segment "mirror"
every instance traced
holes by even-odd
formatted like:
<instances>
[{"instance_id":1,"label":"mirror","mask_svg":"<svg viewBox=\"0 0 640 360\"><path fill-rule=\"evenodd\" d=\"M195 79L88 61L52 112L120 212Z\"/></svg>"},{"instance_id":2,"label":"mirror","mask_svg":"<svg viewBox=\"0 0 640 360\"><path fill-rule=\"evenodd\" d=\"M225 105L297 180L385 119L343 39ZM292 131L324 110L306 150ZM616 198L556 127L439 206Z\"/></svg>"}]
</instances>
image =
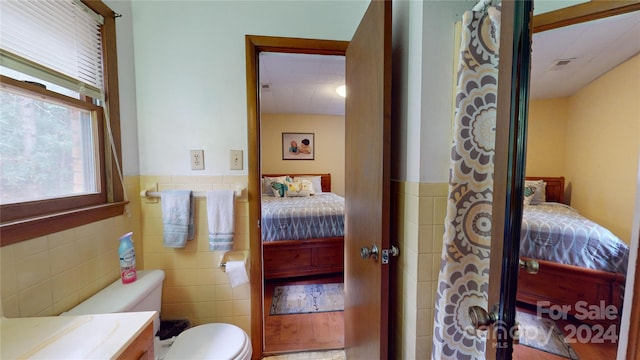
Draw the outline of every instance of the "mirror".
<instances>
[{"instance_id":1,"label":"mirror","mask_svg":"<svg viewBox=\"0 0 640 360\"><path fill-rule=\"evenodd\" d=\"M531 311L556 320L577 353L599 351L605 357L615 357L620 326L624 288L634 215L634 204L640 141L636 131L628 132L638 127L637 99L640 95L640 87L628 79L640 66L640 10L535 33L532 42L532 62L527 145L526 175L531 182L525 185L525 204L522 227L528 238L521 239L521 255L543 259L538 275L530 275L521 270L518 281L518 300L529 305ZM563 205L547 211L544 197L536 200L536 194L548 195L557 186L561 191L550 200L570 205L572 210ZM568 217L556 227L548 211ZM553 226L574 237L564 239L557 234L548 234ZM545 229L542 233L536 232L536 221L543 221ZM542 180L546 188L533 180ZM570 225L575 219L581 222Z\"/></svg>"}]
</instances>

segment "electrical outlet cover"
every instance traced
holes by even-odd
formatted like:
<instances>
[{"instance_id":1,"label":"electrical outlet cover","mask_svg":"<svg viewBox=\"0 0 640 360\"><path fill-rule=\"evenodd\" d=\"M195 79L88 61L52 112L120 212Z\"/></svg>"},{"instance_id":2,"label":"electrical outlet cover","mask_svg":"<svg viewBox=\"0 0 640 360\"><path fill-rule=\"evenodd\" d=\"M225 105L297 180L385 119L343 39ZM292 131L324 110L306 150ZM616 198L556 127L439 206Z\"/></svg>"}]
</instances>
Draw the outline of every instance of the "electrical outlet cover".
<instances>
[{"instance_id":1,"label":"electrical outlet cover","mask_svg":"<svg viewBox=\"0 0 640 360\"><path fill-rule=\"evenodd\" d=\"M204 168L204 159L203 150L191 150L190 153L190 159L191 169L194 170L203 170Z\"/></svg>"}]
</instances>

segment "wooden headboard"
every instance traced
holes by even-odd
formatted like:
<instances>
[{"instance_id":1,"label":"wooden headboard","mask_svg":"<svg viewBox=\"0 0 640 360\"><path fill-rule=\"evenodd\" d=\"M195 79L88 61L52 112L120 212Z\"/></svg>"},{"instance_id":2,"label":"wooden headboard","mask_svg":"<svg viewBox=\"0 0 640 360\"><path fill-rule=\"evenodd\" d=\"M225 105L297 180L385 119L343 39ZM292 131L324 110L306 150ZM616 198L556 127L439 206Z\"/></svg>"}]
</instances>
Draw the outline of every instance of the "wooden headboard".
<instances>
[{"instance_id":1,"label":"wooden headboard","mask_svg":"<svg viewBox=\"0 0 640 360\"><path fill-rule=\"evenodd\" d=\"M546 197L546 201L550 202L554 202L565 203L564 198L565 187L564 182L564 177L541 177L527 176L525 180L543 180L546 184L546 189L545 193Z\"/></svg>"},{"instance_id":2,"label":"wooden headboard","mask_svg":"<svg viewBox=\"0 0 640 360\"><path fill-rule=\"evenodd\" d=\"M298 174L291 173L287 174L262 174L262 177L271 177L288 176L292 177L301 176L320 176L321 180L322 192L331 192L331 174L307 174L309 173L302 174Z\"/></svg>"}]
</instances>

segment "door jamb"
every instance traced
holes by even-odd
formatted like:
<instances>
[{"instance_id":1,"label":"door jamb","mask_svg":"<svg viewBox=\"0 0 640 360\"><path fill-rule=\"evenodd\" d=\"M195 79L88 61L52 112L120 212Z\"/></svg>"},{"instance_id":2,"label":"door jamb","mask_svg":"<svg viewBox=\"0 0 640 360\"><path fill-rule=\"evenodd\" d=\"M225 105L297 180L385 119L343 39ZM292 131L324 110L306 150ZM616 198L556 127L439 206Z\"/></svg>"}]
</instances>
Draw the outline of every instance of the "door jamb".
<instances>
[{"instance_id":1,"label":"door jamb","mask_svg":"<svg viewBox=\"0 0 640 360\"><path fill-rule=\"evenodd\" d=\"M260 129L259 82L258 56L260 52L273 52L330 55L338 55L345 56L349 41L293 38L245 35L247 113L248 151L248 196L249 218L250 278L251 318L251 333L253 354L252 359L261 359L263 355L264 339L263 302L264 298L261 235L260 229L261 207L261 182Z\"/></svg>"}]
</instances>

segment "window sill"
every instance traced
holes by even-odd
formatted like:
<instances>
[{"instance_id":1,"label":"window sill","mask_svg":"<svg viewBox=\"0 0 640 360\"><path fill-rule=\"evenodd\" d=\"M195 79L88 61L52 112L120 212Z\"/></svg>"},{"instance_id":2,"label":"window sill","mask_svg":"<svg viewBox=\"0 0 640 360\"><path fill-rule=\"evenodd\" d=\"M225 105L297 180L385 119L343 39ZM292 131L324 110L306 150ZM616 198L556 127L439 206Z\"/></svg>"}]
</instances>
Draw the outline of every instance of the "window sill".
<instances>
[{"instance_id":1,"label":"window sill","mask_svg":"<svg viewBox=\"0 0 640 360\"><path fill-rule=\"evenodd\" d=\"M0 224L0 246L4 246L76 227L123 214L125 205L129 202L125 201L78 209L63 212L50 215L4 223Z\"/></svg>"}]
</instances>

